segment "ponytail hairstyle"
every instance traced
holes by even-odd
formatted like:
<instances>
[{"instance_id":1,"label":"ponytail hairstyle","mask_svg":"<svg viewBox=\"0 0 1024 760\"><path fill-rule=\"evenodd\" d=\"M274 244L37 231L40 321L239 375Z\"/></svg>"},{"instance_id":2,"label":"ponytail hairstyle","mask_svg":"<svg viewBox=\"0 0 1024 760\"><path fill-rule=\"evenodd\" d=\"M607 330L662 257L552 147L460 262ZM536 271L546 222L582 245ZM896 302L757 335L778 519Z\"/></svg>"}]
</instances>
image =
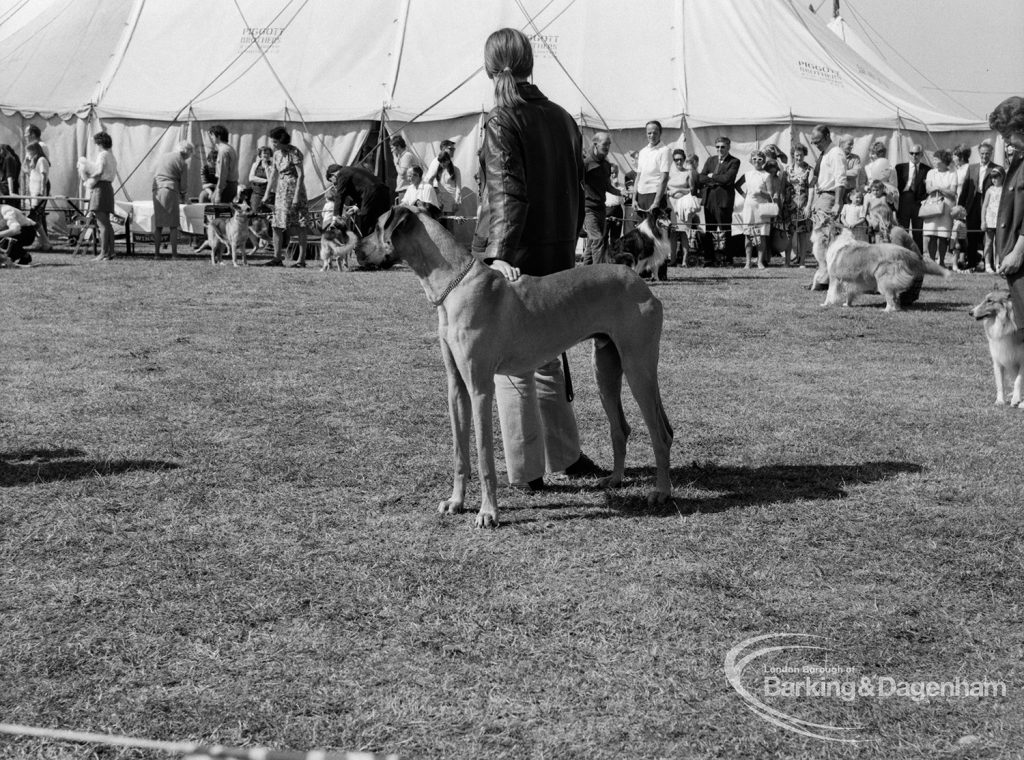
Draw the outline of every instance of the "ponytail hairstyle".
<instances>
[{"instance_id":1,"label":"ponytail hairstyle","mask_svg":"<svg viewBox=\"0 0 1024 760\"><path fill-rule=\"evenodd\" d=\"M496 107L510 107L517 106L525 102L518 92L516 82L532 76L533 66L533 55L531 43L525 34L514 28L502 28L491 34L485 43L484 58L484 66L488 77L494 81L494 98Z\"/></svg>"}]
</instances>

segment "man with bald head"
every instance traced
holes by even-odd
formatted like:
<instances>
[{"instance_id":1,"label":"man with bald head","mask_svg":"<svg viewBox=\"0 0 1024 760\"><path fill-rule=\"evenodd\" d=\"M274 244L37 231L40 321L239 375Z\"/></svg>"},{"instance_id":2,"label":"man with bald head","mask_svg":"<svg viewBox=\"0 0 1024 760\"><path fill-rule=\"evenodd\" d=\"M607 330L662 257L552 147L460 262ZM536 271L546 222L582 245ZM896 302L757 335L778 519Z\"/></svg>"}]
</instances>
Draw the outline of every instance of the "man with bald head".
<instances>
[{"instance_id":1,"label":"man with bald head","mask_svg":"<svg viewBox=\"0 0 1024 760\"><path fill-rule=\"evenodd\" d=\"M606 193L621 195L621 191L612 184L610 172L610 165L607 159L611 143L610 136L605 132L596 132L593 137L584 159L585 212L583 230L586 236L583 260L584 264L602 263L605 259L604 243L606 220Z\"/></svg>"},{"instance_id":2,"label":"man with bald head","mask_svg":"<svg viewBox=\"0 0 1024 760\"><path fill-rule=\"evenodd\" d=\"M925 187L925 178L931 167L923 161L923 147L919 144L913 144L910 149L910 162L896 164L897 184L899 192L897 218L900 225L912 232L913 238L919 249L923 250L922 229L922 221L918 215L922 201L928 196Z\"/></svg>"}]
</instances>

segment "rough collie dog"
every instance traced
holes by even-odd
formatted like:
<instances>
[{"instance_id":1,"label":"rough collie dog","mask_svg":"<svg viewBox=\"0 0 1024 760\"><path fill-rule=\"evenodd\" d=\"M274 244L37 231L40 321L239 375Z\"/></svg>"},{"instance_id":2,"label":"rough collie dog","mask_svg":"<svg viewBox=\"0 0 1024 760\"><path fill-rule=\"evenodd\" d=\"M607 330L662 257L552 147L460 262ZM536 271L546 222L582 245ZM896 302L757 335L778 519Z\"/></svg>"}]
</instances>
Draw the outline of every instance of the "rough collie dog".
<instances>
[{"instance_id":1,"label":"rough collie dog","mask_svg":"<svg viewBox=\"0 0 1024 760\"><path fill-rule=\"evenodd\" d=\"M929 259L924 259L913 251L893 243L883 243L873 244L855 240L848 232L842 232L829 246L826 253L826 260L828 276L828 292L823 307L841 304L849 306L857 294L878 291L886 300L886 311L897 311L902 309L901 296L915 287L919 288L925 274L947 277L950 273ZM845 299L841 297L841 290L845 290Z\"/></svg>"},{"instance_id":2,"label":"rough collie dog","mask_svg":"<svg viewBox=\"0 0 1024 760\"><path fill-rule=\"evenodd\" d=\"M627 263L626 254L630 257L630 264L636 273L642 275L646 270L658 279L665 279L664 265L670 260L671 250L667 228L664 222L665 212L655 207L649 212L644 220L621 239L621 257L615 257L616 263Z\"/></svg>"},{"instance_id":3,"label":"rough collie dog","mask_svg":"<svg viewBox=\"0 0 1024 760\"><path fill-rule=\"evenodd\" d=\"M988 341L997 393L995 405L1005 405L1005 381L1009 378L1012 382L1012 394L1009 404L1023 409L1022 394L1024 382L1024 330L1018 329L1015 317L1013 303L1008 292L993 292L988 294L984 300L968 313L975 319L982 322Z\"/></svg>"}]
</instances>

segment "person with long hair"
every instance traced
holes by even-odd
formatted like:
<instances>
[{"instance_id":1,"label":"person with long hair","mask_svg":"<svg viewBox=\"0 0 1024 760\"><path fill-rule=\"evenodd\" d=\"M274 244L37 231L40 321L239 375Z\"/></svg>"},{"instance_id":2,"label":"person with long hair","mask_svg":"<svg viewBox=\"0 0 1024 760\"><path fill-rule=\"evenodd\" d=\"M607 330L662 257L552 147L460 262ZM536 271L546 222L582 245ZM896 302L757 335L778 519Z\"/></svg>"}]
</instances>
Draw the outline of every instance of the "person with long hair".
<instances>
[{"instance_id":1,"label":"person with long hair","mask_svg":"<svg viewBox=\"0 0 1024 760\"><path fill-rule=\"evenodd\" d=\"M89 177L92 181L89 209L96 219L99 229L100 251L93 261L102 261L109 262L115 258L114 239L114 232L110 216L115 211L113 183L116 177L117 163L111 151L112 140L108 132L102 131L94 135L93 140L99 151L91 166Z\"/></svg>"},{"instance_id":2,"label":"person with long hair","mask_svg":"<svg viewBox=\"0 0 1024 760\"><path fill-rule=\"evenodd\" d=\"M1024 97L1014 96L1002 101L989 115L989 126L1000 133L1004 141L1007 158L1006 174L997 214L997 225L994 244L995 258L999 263L997 272L1006 277L1014 307L1016 326L1024 330Z\"/></svg>"},{"instance_id":3,"label":"person with long hair","mask_svg":"<svg viewBox=\"0 0 1024 760\"><path fill-rule=\"evenodd\" d=\"M523 275L543 276L574 267L576 241L583 221L583 156L581 132L570 115L527 80L533 72L533 53L529 39L520 30L505 27L489 35L484 48L485 71L494 84L495 106L485 118L480 156L479 175L483 190L473 248L486 263L513 283ZM523 376L495 376L495 390L509 482L519 489L543 490L545 472L564 471L570 478L607 474L582 453L574 410L569 401L562 362L557 358Z\"/></svg>"},{"instance_id":4,"label":"person with long hair","mask_svg":"<svg viewBox=\"0 0 1024 760\"><path fill-rule=\"evenodd\" d=\"M51 251L51 246L45 222L50 165L39 142L29 144L26 148L26 162L28 170L28 193L31 198L29 217L37 225L37 235L36 240L41 251Z\"/></svg>"},{"instance_id":5,"label":"person with long hair","mask_svg":"<svg viewBox=\"0 0 1024 760\"><path fill-rule=\"evenodd\" d=\"M298 232L299 257L293 266L306 267L307 230L306 226L307 198L304 182L303 153L291 144L290 133L282 127L275 127L268 134L274 152L272 170L268 182L269 192L274 192L275 200L272 223L273 235L273 258L266 264L283 266L291 232Z\"/></svg>"}]
</instances>

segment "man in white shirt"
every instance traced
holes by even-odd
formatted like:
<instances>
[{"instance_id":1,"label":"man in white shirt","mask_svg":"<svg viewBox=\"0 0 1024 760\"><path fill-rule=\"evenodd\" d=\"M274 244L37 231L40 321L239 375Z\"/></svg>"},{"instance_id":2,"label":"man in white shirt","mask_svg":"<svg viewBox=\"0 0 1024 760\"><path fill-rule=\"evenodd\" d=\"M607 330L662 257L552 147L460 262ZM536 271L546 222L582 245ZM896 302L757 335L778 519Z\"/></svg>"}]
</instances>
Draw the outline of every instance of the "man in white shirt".
<instances>
[{"instance_id":1,"label":"man in white shirt","mask_svg":"<svg viewBox=\"0 0 1024 760\"><path fill-rule=\"evenodd\" d=\"M400 135L394 135L390 140L393 160L396 172L396 196L400 201L403 197L406 189L411 183L411 171L414 166L420 166L413 153L407 146L405 139Z\"/></svg>"},{"instance_id":2,"label":"man in white shirt","mask_svg":"<svg viewBox=\"0 0 1024 760\"><path fill-rule=\"evenodd\" d=\"M637 174L633 189L633 207L639 213L644 213L656 207L663 208L666 204L666 196L665 192L672 163L671 150L668 146L661 143L662 125L657 121L649 121L646 126L646 133L649 143L640 150L637 159Z\"/></svg>"},{"instance_id":3,"label":"man in white shirt","mask_svg":"<svg viewBox=\"0 0 1024 760\"><path fill-rule=\"evenodd\" d=\"M213 147L217 152L216 166L217 182L213 197L213 202L224 204L232 202L237 195L239 174L238 169L238 156L236 151L228 142L228 130L222 125L214 125L207 131L213 142Z\"/></svg>"},{"instance_id":4,"label":"man in white shirt","mask_svg":"<svg viewBox=\"0 0 1024 760\"><path fill-rule=\"evenodd\" d=\"M36 235L36 225L17 208L6 204L0 204L0 219L2 219L2 229L0 229L0 240L10 241L5 254L0 250L0 266L5 266L8 259L19 267L26 267L30 265L32 259L26 248L34 242Z\"/></svg>"},{"instance_id":5,"label":"man in white shirt","mask_svg":"<svg viewBox=\"0 0 1024 760\"><path fill-rule=\"evenodd\" d=\"M436 219L440 214L440 203L434 187L423 180L423 168L415 164L410 170L410 174L412 182L406 189L401 200L402 204L418 207L426 211L431 217Z\"/></svg>"},{"instance_id":6,"label":"man in white shirt","mask_svg":"<svg viewBox=\"0 0 1024 760\"><path fill-rule=\"evenodd\" d=\"M825 254L830 243L841 211L842 196L847 174L847 163L844 151L832 142L829 128L820 123L812 129L810 140L819 152L819 158L815 168L815 181L814 190L809 196L807 212L812 221L812 251L818 265L810 286L812 290L826 290L828 285L828 274Z\"/></svg>"}]
</instances>

